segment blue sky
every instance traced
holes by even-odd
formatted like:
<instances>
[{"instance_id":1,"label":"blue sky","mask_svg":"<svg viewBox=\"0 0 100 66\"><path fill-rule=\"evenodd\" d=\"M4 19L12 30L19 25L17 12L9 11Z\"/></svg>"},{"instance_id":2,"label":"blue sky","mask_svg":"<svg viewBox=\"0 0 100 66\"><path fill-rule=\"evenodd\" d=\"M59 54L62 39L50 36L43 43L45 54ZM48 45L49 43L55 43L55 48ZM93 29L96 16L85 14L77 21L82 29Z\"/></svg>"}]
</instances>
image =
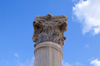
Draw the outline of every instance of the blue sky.
<instances>
[{"instance_id":1,"label":"blue sky","mask_svg":"<svg viewBox=\"0 0 100 66\"><path fill-rule=\"evenodd\" d=\"M68 21L68 29L64 34L66 37L67 38L64 43L63 50L63 66L100 66L100 6L99 8L100 0L60 0L0 0L0 66L32 66L34 62L34 44L36 44L32 41L32 37L34 30L32 24L33 21L37 15L46 16L44 15L50 14L54 16L59 15L64 15L69 17Z\"/></svg>"}]
</instances>

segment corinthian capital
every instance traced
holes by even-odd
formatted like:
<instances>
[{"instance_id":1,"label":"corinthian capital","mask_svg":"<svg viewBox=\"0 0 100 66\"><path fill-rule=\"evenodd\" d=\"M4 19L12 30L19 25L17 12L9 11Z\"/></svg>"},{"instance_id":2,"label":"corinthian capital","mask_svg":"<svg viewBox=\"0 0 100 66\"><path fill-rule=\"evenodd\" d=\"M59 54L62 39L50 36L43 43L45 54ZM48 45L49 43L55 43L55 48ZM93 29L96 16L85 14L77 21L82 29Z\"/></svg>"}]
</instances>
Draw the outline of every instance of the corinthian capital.
<instances>
[{"instance_id":1,"label":"corinthian capital","mask_svg":"<svg viewBox=\"0 0 100 66\"><path fill-rule=\"evenodd\" d=\"M36 16L35 20L33 21L34 33L32 38L35 43L36 41L36 45L42 42L49 41L50 41L60 44L62 46L64 43L64 39L65 41L66 37L64 37L64 33L67 29L67 22L66 22L68 18L69 17L63 16L65 15L57 16L53 16L50 14L49 14L45 16Z\"/></svg>"}]
</instances>

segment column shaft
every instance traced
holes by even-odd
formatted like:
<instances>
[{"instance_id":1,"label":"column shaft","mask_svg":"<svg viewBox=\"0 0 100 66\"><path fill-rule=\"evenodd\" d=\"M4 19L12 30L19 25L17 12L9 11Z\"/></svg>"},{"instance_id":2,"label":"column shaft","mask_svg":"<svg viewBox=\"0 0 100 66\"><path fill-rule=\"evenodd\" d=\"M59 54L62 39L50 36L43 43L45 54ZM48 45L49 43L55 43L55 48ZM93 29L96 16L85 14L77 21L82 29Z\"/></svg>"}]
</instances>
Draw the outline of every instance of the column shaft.
<instances>
[{"instance_id":1,"label":"column shaft","mask_svg":"<svg viewBox=\"0 0 100 66\"><path fill-rule=\"evenodd\" d=\"M62 66L62 60L63 54L61 45L57 44L58 43L51 42L47 41L49 42L43 42L37 45L34 52L35 56L35 59L34 66Z\"/></svg>"}]
</instances>

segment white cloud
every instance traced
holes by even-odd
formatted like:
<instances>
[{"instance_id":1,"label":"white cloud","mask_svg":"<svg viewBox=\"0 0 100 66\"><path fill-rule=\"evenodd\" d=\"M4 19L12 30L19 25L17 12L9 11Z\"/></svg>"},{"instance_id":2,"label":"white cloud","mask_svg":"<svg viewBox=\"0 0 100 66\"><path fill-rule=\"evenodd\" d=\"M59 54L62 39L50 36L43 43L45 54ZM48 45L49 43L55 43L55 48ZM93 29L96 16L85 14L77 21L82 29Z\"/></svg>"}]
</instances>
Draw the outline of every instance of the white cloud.
<instances>
[{"instance_id":1,"label":"white cloud","mask_svg":"<svg viewBox=\"0 0 100 66\"><path fill-rule=\"evenodd\" d=\"M87 61L91 61L96 58L93 57L91 58Z\"/></svg>"},{"instance_id":2,"label":"white cloud","mask_svg":"<svg viewBox=\"0 0 100 66\"><path fill-rule=\"evenodd\" d=\"M100 66L100 61L97 59L96 59L92 61L91 60L90 64L96 66Z\"/></svg>"},{"instance_id":3,"label":"white cloud","mask_svg":"<svg viewBox=\"0 0 100 66\"><path fill-rule=\"evenodd\" d=\"M85 48L88 48L90 46L87 44L86 43Z\"/></svg>"},{"instance_id":4,"label":"white cloud","mask_svg":"<svg viewBox=\"0 0 100 66\"><path fill-rule=\"evenodd\" d=\"M19 54L15 53L14 56L15 56L19 59L18 60L8 61L10 60L2 60L4 61L0 62L0 65L5 66L33 66L35 58L34 55L31 60L28 59L24 62L21 61L20 62L19 57L20 59Z\"/></svg>"},{"instance_id":5,"label":"white cloud","mask_svg":"<svg viewBox=\"0 0 100 66\"><path fill-rule=\"evenodd\" d=\"M33 66L34 62L34 58L35 59L33 56L31 60L27 59L26 61L22 63L21 61L17 60L18 61L9 62L9 65L7 66Z\"/></svg>"},{"instance_id":6,"label":"white cloud","mask_svg":"<svg viewBox=\"0 0 100 66\"><path fill-rule=\"evenodd\" d=\"M79 62L73 63L74 64L70 64L67 62L62 61L62 66L83 66L83 64Z\"/></svg>"},{"instance_id":7,"label":"white cloud","mask_svg":"<svg viewBox=\"0 0 100 66\"><path fill-rule=\"evenodd\" d=\"M62 61L62 66L72 66L72 65L66 62Z\"/></svg>"},{"instance_id":8,"label":"white cloud","mask_svg":"<svg viewBox=\"0 0 100 66\"><path fill-rule=\"evenodd\" d=\"M14 56L17 56L15 57L19 58L19 54L15 53Z\"/></svg>"},{"instance_id":9,"label":"white cloud","mask_svg":"<svg viewBox=\"0 0 100 66\"><path fill-rule=\"evenodd\" d=\"M73 8L73 13L77 18L83 26L82 33L84 34L90 32L94 35L100 33L100 0L89 0L83 1L85 0L81 0L76 4L75 5Z\"/></svg>"},{"instance_id":10,"label":"white cloud","mask_svg":"<svg viewBox=\"0 0 100 66\"><path fill-rule=\"evenodd\" d=\"M78 62L76 62L76 65L79 66L84 65L82 63Z\"/></svg>"},{"instance_id":11,"label":"white cloud","mask_svg":"<svg viewBox=\"0 0 100 66\"><path fill-rule=\"evenodd\" d=\"M17 56L15 57L19 58L19 54L15 53L14 56Z\"/></svg>"},{"instance_id":12,"label":"white cloud","mask_svg":"<svg viewBox=\"0 0 100 66\"><path fill-rule=\"evenodd\" d=\"M32 58L29 62L29 60L26 60L26 62L22 63L19 61L17 61L19 66L33 66L35 58L33 56Z\"/></svg>"}]
</instances>

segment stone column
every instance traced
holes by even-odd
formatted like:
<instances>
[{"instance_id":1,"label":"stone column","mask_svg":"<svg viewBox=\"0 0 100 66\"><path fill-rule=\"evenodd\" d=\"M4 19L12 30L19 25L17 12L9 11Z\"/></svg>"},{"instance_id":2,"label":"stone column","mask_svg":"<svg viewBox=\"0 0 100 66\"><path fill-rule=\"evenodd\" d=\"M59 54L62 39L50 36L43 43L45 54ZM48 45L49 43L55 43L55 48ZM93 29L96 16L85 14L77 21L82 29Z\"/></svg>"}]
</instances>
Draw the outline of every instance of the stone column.
<instances>
[{"instance_id":1,"label":"stone column","mask_svg":"<svg viewBox=\"0 0 100 66\"><path fill-rule=\"evenodd\" d=\"M59 16L53 16L49 14L45 16L37 16L33 22L34 32L32 39L33 39L33 40L36 44L34 45L35 49L34 51L35 57L35 59L34 66L62 66L62 59L63 55L62 48L64 44L64 39L65 41L66 37L64 37L64 33L67 29L67 21L66 23L67 19L69 18L63 15Z\"/></svg>"}]
</instances>

